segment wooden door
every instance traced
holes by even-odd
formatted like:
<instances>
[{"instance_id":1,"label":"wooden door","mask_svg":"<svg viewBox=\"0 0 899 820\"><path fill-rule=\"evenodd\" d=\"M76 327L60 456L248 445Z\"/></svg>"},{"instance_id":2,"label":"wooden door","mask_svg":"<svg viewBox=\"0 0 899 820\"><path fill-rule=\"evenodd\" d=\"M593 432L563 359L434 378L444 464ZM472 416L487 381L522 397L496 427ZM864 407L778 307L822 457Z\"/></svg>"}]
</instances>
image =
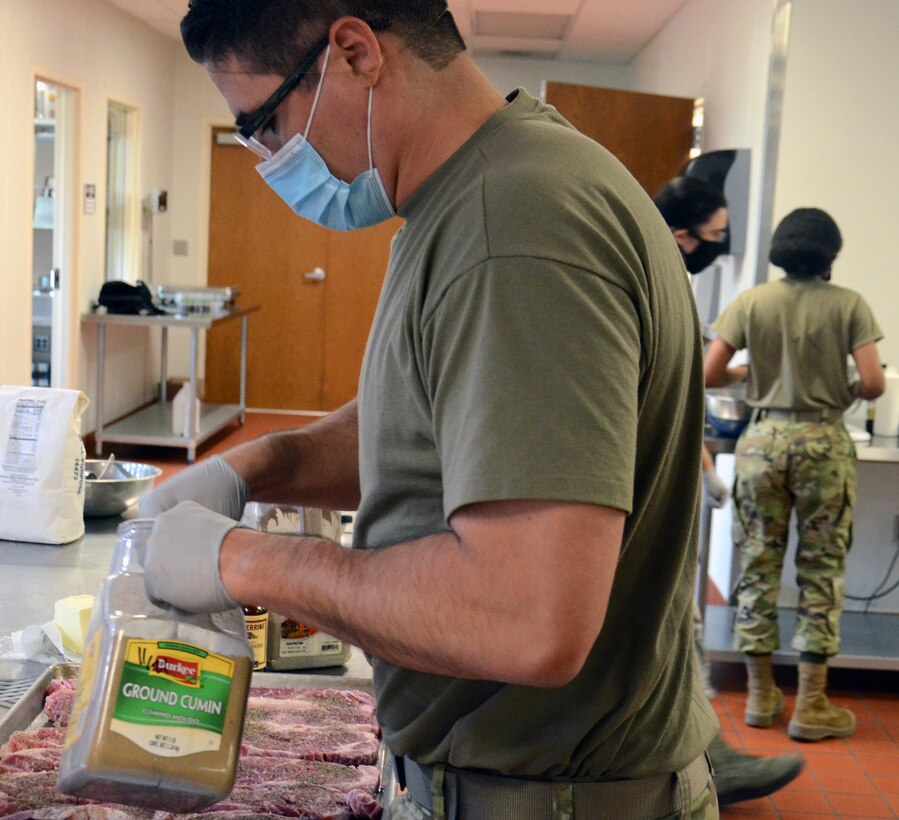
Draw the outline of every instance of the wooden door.
<instances>
[{"instance_id":1,"label":"wooden door","mask_svg":"<svg viewBox=\"0 0 899 820\"><path fill-rule=\"evenodd\" d=\"M546 82L546 102L554 106L572 125L604 146L620 160L650 195L654 195L669 179L678 175L687 163L693 142L694 99L632 92L555 82Z\"/></svg>"},{"instance_id":2,"label":"wooden door","mask_svg":"<svg viewBox=\"0 0 899 820\"><path fill-rule=\"evenodd\" d=\"M213 132L208 283L214 286L235 286L241 288L240 303L261 305L261 310L249 319L247 402L253 408L318 411L335 409L355 395L364 348L386 268L390 239L400 223L399 219L356 233L331 232L299 217L262 181L255 169L257 159L251 152L227 139L228 129L217 129ZM239 323L227 323L207 333L206 374L206 400L213 402L232 402L237 394L239 375ZM319 268L326 272L323 279L305 276ZM227 134L219 141L218 132Z\"/></svg>"}]
</instances>

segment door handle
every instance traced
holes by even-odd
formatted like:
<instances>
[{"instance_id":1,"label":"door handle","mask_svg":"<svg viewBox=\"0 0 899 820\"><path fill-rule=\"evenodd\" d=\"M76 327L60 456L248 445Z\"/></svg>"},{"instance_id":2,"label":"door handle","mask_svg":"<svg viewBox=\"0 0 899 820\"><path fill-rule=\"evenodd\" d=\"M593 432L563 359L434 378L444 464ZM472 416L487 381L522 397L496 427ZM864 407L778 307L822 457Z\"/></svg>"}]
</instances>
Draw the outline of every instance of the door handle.
<instances>
[{"instance_id":1,"label":"door handle","mask_svg":"<svg viewBox=\"0 0 899 820\"><path fill-rule=\"evenodd\" d=\"M303 274L303 278L310 281L319 282L324 281L326 277L326 272L322 267L317 267L312 270Z\"/></svg>"}]
</instances>

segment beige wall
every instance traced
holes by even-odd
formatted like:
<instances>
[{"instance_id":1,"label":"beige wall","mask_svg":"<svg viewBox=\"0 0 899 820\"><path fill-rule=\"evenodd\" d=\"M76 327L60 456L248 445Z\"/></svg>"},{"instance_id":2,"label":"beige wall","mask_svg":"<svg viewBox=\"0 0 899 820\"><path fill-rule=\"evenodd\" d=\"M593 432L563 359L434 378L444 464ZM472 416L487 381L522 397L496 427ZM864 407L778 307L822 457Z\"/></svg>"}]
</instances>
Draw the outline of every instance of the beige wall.
<instances>
[{"instance_id":1,"label":"beige wall","mask_svg":"<svg viewBox=\"0 0 899 820\"><path fill-rule=\"evenodd\" d=\"M749 148L751 152L751 178L746 253L726 265L722 285L722 303L726 303L740 290L752 284L755 271L762 189L762 169L769 56L772 44L773 0L690 0L636 59L633 66L635 89L647 92L705 99L703 150L710 151L720 149Z\"/></svg>"},{"instance_id":2,"label":"beige wall","mask_svg":"<svg viewBox=\"0 0 899 820\"><path fill-rule=\"evenodd\" d=\"M896 228L899 176L899 54L895 45L899 36L899 2L891 0L794 0L773 224L796 207L821 206L835 218L843 234L844 248L834 267L833 281L862 293L873 309L886 338L879 345L882 360L899 367L899 232ZM772 277L782 273L772 267Z\"/></svg>"},{"instance_id":3,"label":"beige wall","mask_svg":"<svg viewBox=\"0 0 899 820\"><path fill-rule=\"evenodd\" d=\"M210 126L230 123L230 113L202 70L187 58L181 45L101 0L0 0L0 91L11 126L0 131L0 242L5 252L0 277L4 295L0 328L0 382L28 383L30 354L31 160L31 86L36 69L78 89L81 99L78 149L79 183L96 183L100 207L94 216L78 215L75 310L81 313L97 295L103 276L103 203L105 195L105 110L110 96L140 109L141 135L140 191L159 186L169 191L169 211L155 219L154 281L205 283L207 259ZM796 0L775 217L811 197L835 213L848 242L836 278L872 298L887 334L895 323L897 285L882 281L896 257L896 236L886 224L897 158L888 136L896 133L896 107L882 104L896 98L896 59L890 52L899 6L894 0L856 0L849 11L843 0ZM537 95L545 78L706 99L706 148L747 147L754 151L748 251L731 272L729 286L734 292L750 283L757 237L768 64L774 0L690 0L635 61L627 65L496 58L478 60L481 70L502 91L520 85ZM112 334L110 349L115 371L107 396L107 419L123 413L151 397L159 361L154 336ZM93 331L77 332L72 345L77 348L72 384L92 394L95 375ZM172 335L170 373L187 374L186 341ZM897 341L888 339L882 348L885 359L899 363ZM187 241L187 256L173 256L172 240ZM847 209L847 200L875 203L872 208ZM828 3L828 15L812 12L819 2ZM94 429L90 410L84 429Z\"/></svg>"},{"instance_id":4,"label":"beige wall","mask_svg":"<svg viewBox=\"0 0 899 820\"><path fill-rule=\"evenodd\" d=\"M33 84L35 73L77 90L76 149L76 202L73 285L72 371L69 385L93 394L94 364L94 338L91 331L82 332L76 317L97 297L104 271L104 217L106 158L106 111L108 98L120 100L139 109L141 146L139 180L142 194L154 187L173 189L172 158L174 64L179 45L102 0L0 0L0 96L4 101L5 128L0 129L0 246L5 251L0 276L3 299L0 326L0 382L27 384L30 378L31 249ZM112 333L111 346L116 352L116 374L107 391L107 417L119 415L147 398L152 387L152 362L143 333L134 333L126 340ZM163 274L169 261L170 234L168 221L161 217L156 223L154 269ZM97 212L91 216L80 213L80 190L85 182L97 185ZM84 428L92 429L90 410Z\"/></svg>"}]
</instances>

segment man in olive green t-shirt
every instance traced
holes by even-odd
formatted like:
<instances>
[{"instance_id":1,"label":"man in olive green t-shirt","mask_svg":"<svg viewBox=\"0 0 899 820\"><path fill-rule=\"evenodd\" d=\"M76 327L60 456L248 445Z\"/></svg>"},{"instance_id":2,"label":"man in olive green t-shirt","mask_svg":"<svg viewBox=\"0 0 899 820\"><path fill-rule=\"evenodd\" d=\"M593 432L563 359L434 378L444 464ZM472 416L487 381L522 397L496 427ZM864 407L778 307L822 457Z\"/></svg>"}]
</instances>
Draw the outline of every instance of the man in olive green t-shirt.
<instances>
[{"instance_id":1,"label":"man in olive green t-shirt","mask_svg":"<svg viewBox=\"0 0 899 820\"><path fill-rule=\"evenodd\" d=\"M145 498L141 512L157 517L147 550L147 584L153 596L196 612L252 601L363 648L372 663L379 724L410 788L390 813L525 820L575 816L580 820L611 816L715 818L718 807L704 751L719 727L699 684L692 656L692 587L697 555L703 392L699 323L680 255L656 207L616 159L523 90L503 98L473 65L443 0L408 3L342 0L327 4L248 0L194 0L181 28L191 55L204 65L238 119L239 139L261 157L260 174L296 213L326 226L347 230L402 216L365 357L358 400L301 430L266 436L184 471ZM238 528L230 517L248 499L357 510L353 551L315 538L274 536Z\"/></svg>"},{"instance_id":2,"label":"man in olive green t-shirt","mask_svg":"<svg viewBox=\"0 0 899 820\"><path fill-rule=\"evenodd\" d=\"M741 294L721 315L714 326L719 335L706 355L705 374L709 387L732 383L736 374L726 366L737 349L749 349L748 401L756 410L736 446L734 539L741 556L741 570L737 585L736 647L745 653L750 688L744 716L747 724L765 729L783 708L783 695L773 683L771 653L779 648L777 603L791 511L795 508L798 521L797 578L800 594L793 648L800 652L799 694L788 732L796 739L809 740L848 736L855 730L855 718L848 709L835 709L824 696L827 658L839 652L845 559L851 543L853 509L856 490L855 448L842 422L842 413L856 398L875 399L883 390L884 380L875 343L883 336L868 305L858 293L829 283L831 267L843 244L839 229L830 216L817 208L800 208L783 218L773 235L769 260L786 271L786 279L762 284ZM857 364L860 379L850 385L846 359L851 355Z\"/></svg>"}]
</instances>

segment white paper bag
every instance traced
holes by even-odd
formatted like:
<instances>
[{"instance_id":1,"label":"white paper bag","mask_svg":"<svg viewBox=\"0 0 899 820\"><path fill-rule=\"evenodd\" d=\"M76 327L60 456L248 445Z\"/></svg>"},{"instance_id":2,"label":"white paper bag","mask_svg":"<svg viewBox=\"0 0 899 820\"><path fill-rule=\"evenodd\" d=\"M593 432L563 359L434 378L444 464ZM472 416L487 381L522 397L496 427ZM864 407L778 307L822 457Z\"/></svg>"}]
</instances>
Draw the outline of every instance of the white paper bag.
<instances>
[{"instance_id":1,"label":"white paper bag","mask_svg":"<svg viewBox=\"0 0 899 820\"><path fill-rule=\"evenodd\" d=\"M90 400L80 391L50 388L3 386L0 390L0 539L56 544L72 542L84 535L84 466L85 452L81 436L81 417Z\"/></svg>"}]
</instances>

